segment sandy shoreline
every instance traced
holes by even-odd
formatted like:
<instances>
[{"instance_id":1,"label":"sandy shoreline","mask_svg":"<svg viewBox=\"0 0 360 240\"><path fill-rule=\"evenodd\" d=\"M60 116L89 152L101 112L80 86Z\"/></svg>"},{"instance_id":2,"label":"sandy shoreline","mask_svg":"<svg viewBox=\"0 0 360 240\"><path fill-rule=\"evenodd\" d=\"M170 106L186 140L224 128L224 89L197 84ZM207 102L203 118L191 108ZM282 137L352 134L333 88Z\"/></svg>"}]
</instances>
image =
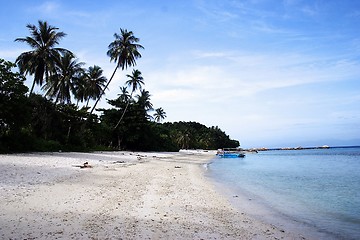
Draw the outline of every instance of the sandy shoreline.
<instances>
[{"instance_id":1,"label":"sandy shoreline","mask_svg":"<svg viewBox=\"0 0 360 240\"><path fill-rule=\"evenodd\" d=\"M93 153L63 153L0 155L0 239L169 239L305 239L300 235L262 222L241 211L236 210L225 197L217 192L214 186L204 175L204 166L213 156L214 152L193 152L175 153L141 153L119 152ZM79 166L88 161L92 168L79 169Z\"/></svg>"}]
</instances>

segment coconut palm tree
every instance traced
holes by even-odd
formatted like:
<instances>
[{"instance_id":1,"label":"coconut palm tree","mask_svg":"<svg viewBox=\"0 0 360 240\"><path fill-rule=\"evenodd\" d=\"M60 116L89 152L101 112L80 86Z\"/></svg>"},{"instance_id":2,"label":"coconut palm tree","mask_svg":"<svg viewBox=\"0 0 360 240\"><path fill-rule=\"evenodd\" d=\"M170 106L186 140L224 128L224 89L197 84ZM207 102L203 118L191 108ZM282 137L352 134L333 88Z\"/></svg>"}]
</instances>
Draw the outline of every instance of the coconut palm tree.
<instances>
[{"instance_id":1,"label":"coconut palm tree","mask_svg":"<svg viewBox=\"0 0 360 240\"><path fill-rule=\"evenodd\" d=\"M176 142L177 142L179 147L182 149L187 149L189 148L191 137L190 139L190 135L187 131L185 132L179 132L177 138L176 137Z\"/></svg>"},{"instance_id":2,"label":"coconut palm tree","mask_svg":"<svg viewBox=\"0 0 360 240\"><path fill-rule=\"evenodd\" d=\"M139 95L135 96L137 97L137 103L140 108L140 110L143 114L143 115L146 119L150 119L153 117L150 115L146 113L150 110L153 110L153 105L150 101L150 96L149 92L144 89L144 90L141 91Z\"/></svg>"},{"instance_id":3,"label":"coconut palm tree","mask_svg":"<svg viewBox=\"0 0 360 240\"><path fill-rule=\"evenodd\" d=\"M133 93L138 89L140 89L141 91L142 86L144 83L143 78L140 71L135 69L132 71L132 75L126 75L129 79L130 80L126 81L126 85L128 85L132 89L129 100L118 122L114 128L115 129L116 129L118 125L119 125L123 118L132 98Z\"/></svg>"},{"instance_id":4,"label":"coconut palm tree","mask_svg":"<svg viewBox=\"0 0 360 240\"><path fill-rule=\"evenodd\" d=\"M16 60L16 64L17 64L21 73L25 75L34 75L34 80L30 92L30 96L34 89L35 84L42 86L44 81L44 74L46 82L54 70L57 59L60 59L60 54L69 53L71 52L67 50L62 48L56 47L61 39L67 35L63 32L57 32L58 28L50 25L45 21L38 20L38 27L34 25L29 24L26 26L30 32L30 36L23 38L18 38L14 40L17 42L23 42L28 44L32 49L31 51L25 52L19 55Z\"/></svg>"},{"instance_id":5,"label":"coconut palm tree","mask_svg":"<svg viewBox=\"0 0 360 240\"><path fill-rule=\"evenodd\" d=\"M122 70L126 69L131 66L136 66L136 59L141 58L141 53L140 55L139 49L144 49L143 45L138 44L139 39L134 36L132 31L125 30L120 28L120 35L116 33L114 34L115 40L108 45L109 50L108 50L107 54L110 58L110 61L117 63L116 67L105 88L103 88L102 92L97 100L94 105L90 113L92 114L97 104L112 80L118 68Z\"/></svg>"},{"instance_id":6,"label":"coconut palm tree","mask_svg":"<svg viewBox=\"0 0 360 240\"><path fill-rule=\"evenodd\" d=\"M143 77L140 75L142 74L139 70L135 70L135 68L132 72L132 75L125 75L130 79L128 80L127 80L125 84L132 89L130 96L132 96L132 95L137 89L141 90L142 89L142 85L144 85Z\"/></svg>"},{"instance_id":7,"label":"coconut palm tree","mask_svg":"<svg viewBox=\"0 0 360 240\"><path fill-rule=\"evenodd\" d=\"M128 92L126 87L120 87L121 94L118 94L119 98L120 101L126 103L130 100L130 96Z\"/></svg>"},{"instance_id":8,"label":"coconut palm tree","mask_svg":"<svg viewBox=\"0 0 360 240\"><path fill-rule=\"evenodd\" d=\"M166 118L166 112L162 109L164 108L159 107L161 108L157 108L155 111L154 116L155 121L159 123L164 119Z\"/></svg>"},{"instance_id":9,"label":"coconut palm tree","mask_svg":"<svg viewBox=\"0 0 360 240\"><path fill-rule=\"evenodd\" d=\"M87 100L87 96L85 94L86 89L85 76L85 69L83 73L76 81L74 81L76 95L74 97L77 101L76 107L77 106L79 105L79 102L83 102Z\"/></svg>"},{"instance_id":10,"label":"coconut palm tree","mask_svg":"<svg viewBox=\"0 0 360 240\"><path fill-rule=\"evenodd\" d=\"M102 94L102 90L105 86L107 81L107 77L103 76L103 71L100 66L95 65L91 66L86 70L84 75L83 75L85 87L84 85L84 99L87 100L86 106L87 108L90 99L95 100L100 97L101 92Z\"/></svg>"},{"instance_id":11,"label":"coconut palm tree","mask_svg":"<svg viewBox=\"0 0 360 240\"><path fill-rule=\"evenodd\" d=\"M140 92L140 94L136 96L138 101L137 102L138 104L144 108L144 110L148 111L153 109L153 105L150 101L150 96L151 96L149 92L144 89Z\"/></svg>"},{"instance_id":12,"label":"coconut palm tree","mask_svg":"<svg viewBox=\"0 0 360 240\"><path fill-rule=\"evenodd\" d=\"M55 103L59 102L64 103L71 103L71 94L73 94L76 99L77 94L76 89L77 91L77 85L84 84L80 82L83 81L81 77L84 71L82 67L85 64L82 62L78 62L74 55L69 53L67 53L61 57L59 62L55 67L55 74L51 75L49 79L44 86L43 89L47 91L45 95L51 98L55 98Z\"/></svg>"}]
</instances>

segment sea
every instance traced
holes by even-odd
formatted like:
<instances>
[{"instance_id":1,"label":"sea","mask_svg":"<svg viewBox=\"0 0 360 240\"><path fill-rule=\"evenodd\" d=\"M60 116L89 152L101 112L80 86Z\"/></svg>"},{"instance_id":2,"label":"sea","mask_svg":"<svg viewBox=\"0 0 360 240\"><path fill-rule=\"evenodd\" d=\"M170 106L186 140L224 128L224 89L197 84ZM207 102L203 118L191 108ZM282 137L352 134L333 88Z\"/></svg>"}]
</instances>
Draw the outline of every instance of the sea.
<instances>
[{"instance_id":1,"label":"sea","mask_svg":"<svg viewBox=\"0 0 360 240\"><path fill-rule=\"evenodd\" d=\"M303 232L315 239L360 239L360 147L336 147L327 149L285 150L272 150L246 154L245 158L224 158L216 157L207 167L207 175L222 189L226 189L225 193L237 207L245 209L252 215L263 221L297 232Z\"/></svg>"}]
</instances>

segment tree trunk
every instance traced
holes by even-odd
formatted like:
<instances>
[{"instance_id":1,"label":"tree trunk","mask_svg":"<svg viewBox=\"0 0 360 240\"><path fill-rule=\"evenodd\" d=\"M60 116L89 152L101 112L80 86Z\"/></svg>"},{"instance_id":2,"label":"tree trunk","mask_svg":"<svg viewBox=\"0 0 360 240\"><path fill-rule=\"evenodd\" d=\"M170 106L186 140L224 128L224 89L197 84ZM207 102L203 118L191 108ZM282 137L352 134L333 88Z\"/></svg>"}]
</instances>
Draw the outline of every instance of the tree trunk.
<instances>
[{"instance_id":1,"label":"tree trunk","mask_svg":"<svg viewBox=\"0 0 360 240\"><path fill-rule=\"evenodd\" d=\"M129 99L127 104L121 116L121 117L114 128L114 131L116 129L122 120L125 114L125 112L126 112L132 98L132 96L133 92L132 92Z\"/></svg>"},{"instance_id":2,"label":"tree trunk","mask_svg":"<svg viewBox=\"0 0 360 240\"><path fill-rule=\"evenodd\" d=\"M70 134L71 130L71 124L68 129L67 138L66 139L66 143L70 142L69 141Z\"/></svg>"},{"instance_id":3,"label":"tree trunk","mask_svg":"<svg viewBox=\"0 0 360 240\"><path fill-rule=\"evenodd\" d=\"M30 91L29 96L33 93L34 88L35 84L35 80L34 80Z\"/></svg>"},{"instance_id":4,"label":"tree trunk","mask_svg":"<svg viewBox=\"0 0 360 240\"><path fill-rule=\"evenodd\" d=\"M92 114L95 108L102 96L105 92L105 91L109 85L113 78L118 68L119 67L116 67L110 79L107 84L102 91L95 103L91 111L90 110L90 115Z\"/></svg>"},{"instance_id":5,"label":"tree trunk","mask_svg":"<svg viewBox=\"0 0 360 240\"><path fill-rule=\"evenodd\" d=\"M118 137L118 144L117 149L120 150L121 150L121 140L119 134Z\"/></svg>"}]
</instances>

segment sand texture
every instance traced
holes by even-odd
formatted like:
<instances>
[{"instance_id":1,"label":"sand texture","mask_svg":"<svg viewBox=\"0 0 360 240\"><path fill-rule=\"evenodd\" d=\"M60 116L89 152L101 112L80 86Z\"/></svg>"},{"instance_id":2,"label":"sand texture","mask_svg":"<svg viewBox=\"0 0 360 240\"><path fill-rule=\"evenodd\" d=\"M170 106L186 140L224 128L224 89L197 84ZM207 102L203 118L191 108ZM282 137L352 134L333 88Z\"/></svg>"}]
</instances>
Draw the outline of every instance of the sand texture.
<instances>
[{"instance_id":1,"label":"sand texture","mask_svg":"<svg viewBox=\"0 0 360 240\"><path fill-rule=\"evenodd\" d=\"M6 155L0 155L0 239L303 239L303 237L252 218L245 212L240 212L234 208L224 196L218 193L204 175L205 165L213 156L213 152L186 151L178 153L133 153L127 152L85 153L61 153ZM87 161L92 168L79 168Z\"/></svg>"}]
</instances>

